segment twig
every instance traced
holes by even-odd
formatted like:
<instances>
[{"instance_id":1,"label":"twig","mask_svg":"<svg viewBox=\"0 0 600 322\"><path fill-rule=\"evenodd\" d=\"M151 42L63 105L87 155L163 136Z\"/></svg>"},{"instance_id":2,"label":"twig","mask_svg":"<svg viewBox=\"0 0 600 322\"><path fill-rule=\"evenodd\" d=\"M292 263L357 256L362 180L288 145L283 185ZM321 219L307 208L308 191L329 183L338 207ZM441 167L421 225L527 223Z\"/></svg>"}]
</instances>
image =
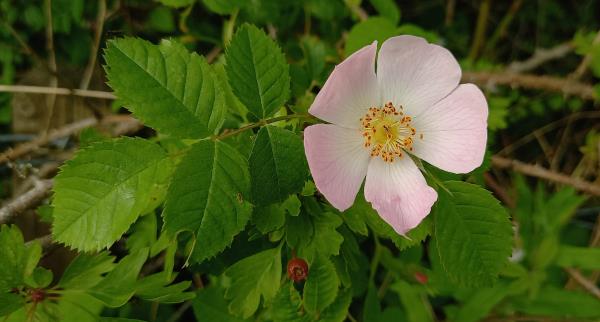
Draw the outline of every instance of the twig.
<instances>
[{"instance_id":1,"label":"twig","mask_svg":"<svg viewBox=\"0 0 600 322\"><path fill-rule=\"evenodd\" d=\"M222 51L222 48L219 46L215 46L205 55L206 59L209 64L213 62L219 55Z\"/></svg>"},{"instance_id":2,"label":"twig","mask_svg":"<svg viewBox=\"0 0 600 322\"><path fill-rule=\"evenodd\" d=\"M536 49L533 55L529 58L523 61L515 61L508 65L507 71L516 73L520 73L527 72L533 70L547 62L564 57L569 53L573 51L574 47L573 42L566 42L551 48L547 49L542 48Z\"/></svg>"},{"instance_id":3,"label":"twig","mask_svg":"<svg viewBox=\"0 0 600 322\"><path fill-rule=\"evenodd\" d=\"M251 129L269 124L280 121L298 118L312 118L312 116L307 114L290 114L292 115L287 115L268 119L259 121L240 128L235 130L227 131L219 135L214 137L215 140L221 140L226 138Z\"/></svg>"},{"instance_id":4,"label":"twig","mask_svg":"<svg viewBox=\"0 0 600 322\"><path fill-rule=\"evenodd\" d=\"M46 134L41 135L30 141L19 145L0 154L0 164L14 160L25 155L54 140L70 136L84 129L98 124L98 119L91 117L67 125L58 129L53 130ZM105 117L102 121L103 124L107 124L123 122L130 122L134 120L131 116L125 115L114 115ZM134 124L140 124L136 120Z\"/></svg>"},{"instance_id":5,"label":"twig","mask_svg":"<svg viewBox=\"0 0 600 322\"><path fill-rule=\"evenodd\" d=\"M574 95L587 100L592 100L596 99L594 89L591 85L575 81L572 81L566 78L561 78L549 76L542 76L527 74L517 74L505 72L464 72L462 77L463 81L475 83L482 86L497 85L509 85L515 87L520 87L558 92L568 95Z\"/></svg>"},{"instance_id":6,"label":"twig","mask_svg":"<svg viewBox=\"0 0 600 322\"><path fill-rule=\"evenodd\" d=\"M50 69L53 73L50 77L50 87L54 88L58 86L57 68L55 50L54 52L53 32L52 9L52 4L51 0L44 0L44 7L46 22L46 48L48 55L48 65ZM48 116L46 120L46 126L44 131L47 132L50 128L52 121L56 99L56 94L51 94L46 97L46 105L49 110Z\"/></svg>"},{"instance_id":7,"label":"twig","mask_svg":"<svg viewBox=\"0 0 600 322\"><path fill-rule=\"evenodd\" d=\"M591 52L585 55L583 59L574 72L568 77L573 80L578 80L583 76L592 60L593 53ZM596 34L596 35L592 43L592 45L596 45L600 43L600 29Z\"/></svg>"},{"instance_id":8,"label":"twig","mask_svg":"<svg viewBox=\"0 0 600 322\"><path fill-rule=\"evenodd\" d=\"M358 17L360 21L364 21L368 19L368 15L366 11L359 5L357 5L352 1L346 0L344 1L346 5L350 10L350 11Z\"/></svg>"},{"instance_id":9,"label":"twig","mask_svg":"<svg viewBox=\"0 0 600 322\"><path fill-rule=\"evenodd\" d=\"M7 203L0 209L0 224L6 223L16 215L39 204L49 193L53 185L53 180L38 180L34 183L34 187L27 192Z\"/></svg>"},{"instance_id":10,"label":"twig","mask_svg":"<svg viewBox=\"0 0 600 322\"><path fill-rule=\"evenodd\" d=\"M594 195L600 196L600 185L595 184L578 178L574 178L564 174L551 171L540 166L527 164L519 161L502 157L495 155L497 156L492 156L491 160L493 165L500 168L509 168L520 173L530 176L541 178L546 180L571 186L578 190Z\"/></svg>"},{"instance_id":11,"label":"twig","mask_svg":"<svg viewBox=\"0 0 600 322\"><path fill-rule=\"evenodd\" d=\"M97 98L102 99L115 100L116 96L110 92L91 90L73 89L53 87L36 86L18 85L0 85L0 92L26 93L39 94L69 95L82 97Z\"/></svg>"},{"instance_id":12,"label":"twig","mask_svg":"<svg viewBox=\"0 0 600 322\"><path fill-rule=\"evenodd\" d=\"M572 268L565 268L565 270L569 275L589 292L593 295L599 299L600 299L600 290L594 283L590 281L585 277L577 270Z\"/></svg>"},{"instance_id":13,"label":"twig","mask_svg":"<svg viewBox=\"0 0 600 322\"><path fill-rule=\"evenodd\" d=\"M88 63L81 80L79 88L84 90L88 89L96 64L96 59L100 45L101 35L102 37L104 23L106 16L106 0L98 0L98 9L96 21L95 25L94 40L88 61Z\"/></svg>"},{"instance_id":14,"label":"twig","mask_svg":"<svg viewBox=\"0 0 600 322\"><path fill-rule=\"evenodd\" d=\"M17 41L26 54L32 57L35 62L42 66L52 75L56 75L56 72L52 71L49 67L31 47L25 42L14 28L5 21L3 21L2 24L11 34Z\"/></svg>"},{"instance_id":15,"label":"twig","mask_svg":"<svg viewBox=\"0 0 600 322\"><path fill-rule=\"evenodd\" d=\"M445 13L446 11L445 20L445 26L449 26L453 24L454 19L456 3L456 0L450 0L446 1L446 8Z\"/></svg>"},{"instance_id":16,"label":"twig","mask_svg":"<svg viewBox=\"0 0 600 322\"><path fill-rule=\"evenodd\" d=\"M488 172L487 172L482 175L487 186L491 188L496 194L502 202L508 206L509 208L514 209L515 207L515 202L511 196L507 193L503 186L496 181Z\"/></svg>"},{"instance_id":17,"label":"twig","mask_svg":"<svg viewBox=\"0 0 600 322\"><path fill-rule=\"evenodd\" d=\"M507 30L514 18L521 6L524 0L513 0L513 1L508 11L501 21L496 29L492 35L486 47L486 53L488 53L495 48L498 41L506 36Z\"/></svg>"},{"instance_id":18,"label":"twig","mask_svg":"<svg viewBox=\"0 0 600 322\"><path fill-rule=\"evenodd\" d=\"M188 309L192 306L193 302L191 301L187 301L177 309L167 321L168 322L175 322L179 320Z\"/></svg>"},{"instance_id":19,"label":"twig","mask_svg":"<svg viewBox=\"0 0 600 322\"><path fill-rule=\"evenodd\" d=\"M480 5L474 37L468 57L469 60L472 61L476 60L479 54L481 48L483 47L485 35L487 27L487 22L489 15L491 4L491 0L483 0Z\"/></svg>"}]
</instances>

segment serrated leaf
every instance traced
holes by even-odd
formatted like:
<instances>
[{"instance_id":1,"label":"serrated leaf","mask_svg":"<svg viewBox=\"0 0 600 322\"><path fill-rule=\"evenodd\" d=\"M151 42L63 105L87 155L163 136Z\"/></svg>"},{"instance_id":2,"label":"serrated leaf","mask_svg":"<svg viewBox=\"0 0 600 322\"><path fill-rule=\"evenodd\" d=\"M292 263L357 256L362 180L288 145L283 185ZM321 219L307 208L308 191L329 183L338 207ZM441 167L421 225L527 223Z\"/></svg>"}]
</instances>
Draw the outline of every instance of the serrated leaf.
<instances>
[{"instance_id":1,"label":"serrated leaf","mask_svg":"<svg viewBox=\"0 0 600 322\"><path fill-rule=\"evenodd\" d=\"M99 142L79 151L74 158L64 165L55 180L53 207L54 205L53 239L82 251L99 250L109 246L123 235L148 205L154 202L156 189L162 189L171 173L171 162L162 148L152 142L138 138L123 137L118 139Z\"/></svg>"},{"instance_id":2,"label":"serrated leaf","mask_svg":"<svg viewBox=\"0 0 600 322\"><path fill-rule=\"evenodd\" d=\"M185 281L178 283L169 285L172 281L173 278L168 278L165 272L159 273L144 277L136 283L136 296L148 301L171 304L183 302L195 298L195 293L185 291L191 287L191 281Z\"/></svg>"},{"instance_id":3,"label":"serrated leaf","mask_svg":"<svg viewBox=\"0 0 600 322\"><path fill-rule=\"evenodd\" d=\"M286 224L287 241L290 246L297 249L298 255L310 262L318 255L328 257L332 255L338 255L340 247L344 239L340 233L335 229L342 224L341 218L336 214L329 212L318 213L312 216L305 212L298 216L288 218Z\"/></svg>"},{"instance_id":4,"label":"serrated leaf","mask_svg":"<svg viewBox=\"0 0 600 322\"><path fill-rule=\"evenodd\" d=\"M114 269L110 272L96 285L86 292L99 300L109 307L119 307L123 305L134 295L136 282L141 269L147 258L148 254L148 249L142 249L125 257L116 265Z\"/></svg>"},{"instance_id":5,"label":"serrated leaf","mask_svg":"<svg viewBox=\"0 0 600 322\"><path fill-rule=\"evenodd\" d=\"M0 225L0 293L7 292L13 288L22 286L25 278L32 274L39 261L41 254L41 248L39 244L35 243L26 246L21 232L17 226Z\"/></svg>"},{"instance_id":6,"label":"serrated leaf","mask_svg":"<svg viewBox=\"0 0 600 322\"><path fill-rule=\"evenodd\" d=\"M224 297L224 293L221 288L213 286L205 288L198 291L197 295L193 302L193 309L197 322L240 322L247 321L230 314L228 308L228 304Z\"/></svg>"},{"instance_id":7,"label":"serrated leaf","mask_svg":"<svg viewBox=\"0 0 600 322\"><path fill-rule=\"evenodd\" d=\"M238 29L226 51L226 70L229 82L235 94L248 110L258 118L265 118L275 113L289 98L290 86L289 68L283 54L277 44L262 31L253 25L246 24Z\"/></svg>"},{"instance_id":8,"label":"serrated leaf","mask_svg":"<svg viewBox=\"0 0 600 322\"><path fill-rule=\"evenodd\" d=\"M96 254L87 254L83 253L78 255L69 265L65 270L58 284L62 289L71 289L84 290L92 287L97 284L103 279L102 275L113 270L116 265L114 263L114 257L110 256L107 252L103 252Z\"/></svg>"},{"instance_id":9,"label":"serrated leaf","mask_svg":"<svg viewBox=\"0 0 600 322\"><path fill-rule=\"evenodd\" d=\"M163 214L165 231L172 236L184 230L192 231L196 237L196 246L193 251L192 259L199 262L212 257L225 249L239 232L243 230L251 214L251 204L247 201L249 194L250 186L248 169L246 160L235 150L225 143L218 141L203 140L193 145L176 169L169 189Z\"/></svg>"},{"instance_id":10,"label":"serrated leaf","mask_svg":"<svg viewBox=\"0 0 600 322\"><path fill-rule=\"evenodd\" d=\"M249 163L252 186L252 199L255 205L262 206L285 200L289 195L302 191L308 172L307 164L304 155L304 150L303 143L298 135L288 130L273 126L264 126L259 130L249 159Z\"/></svg>"},{"instance_id":11,"label":"serrated leaf","mask_svg":"<svg viewBox=\"0 0 600 322\"><path fill-rule=\"evenodd\" d=\"M203 138L215 133L222 124L225 110L223 94L212 70L204 58L194 53L190 54L184 46L174 41L164 40L158 46L137 38L122 38L109 41L105 52L106 70L110 85L123 103L132 113L146 124L162 133L182 138Z\"/></svg>"},{"instance_id":12,"label":"serrated leaf","mask_svg":"<svg viewBox=\"0 0 600 322\"><path fill-rule=\"evenodd\" d=\"M302 299L292 283L287 283L280 288L272 302L269 309L273 322L308 322L309 318L302 309Z\"/></svg>"},{"instance_id":13,"label":"serrated leaf","mask_svg":"<svg viewBox=\"0 0 600 322\"><path fill-rule=\"evenodd\" d=\"M438 200L433 212L437 247L442 265L451 278L464 285L491 285L506 262L511 253L512 243L512 229L507 212L493 196L490 192L476 185L458 181L448 181L443 183L450 193L440 190Z\"/></svg>"},{"instance_id":14,"label":"serrated leaf","mask_svg":"<svg viewBox=\"0 0 600 322\"><path fill-rule=\"evenodd\" d=\"M305 284L303 293L304 307L309 313L314 314L320 313L335 301L337 295L340 282L333 264L327 257L319 256L309 265L309 273Z\"/></svg>"},{"instance_id":15,"label":"serrated leaf","mask_svg":"<svg viewBox=\"0 0 600 322\"><path fill-rule=\"evenodd\" d=\"M252 316L257 309L260 302L261 297L266 301L270 301L276 294L279 288L282 273L281 256L281 247L276 248L264 251L243 259L232 265L223 274L231 279L231 284L227 289L225 295L227 299L232 299L228 309L233 313L244 318Z\"/></svg>"}]
</instances>

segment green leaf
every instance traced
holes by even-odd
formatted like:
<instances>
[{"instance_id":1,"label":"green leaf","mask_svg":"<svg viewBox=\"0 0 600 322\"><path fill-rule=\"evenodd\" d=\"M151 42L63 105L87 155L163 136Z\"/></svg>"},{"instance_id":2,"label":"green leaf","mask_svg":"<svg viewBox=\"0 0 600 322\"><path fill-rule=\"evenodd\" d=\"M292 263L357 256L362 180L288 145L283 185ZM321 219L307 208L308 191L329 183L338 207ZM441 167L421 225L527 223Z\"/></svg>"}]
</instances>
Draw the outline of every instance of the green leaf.
<instances>
[{"instance_id":1,"label":"green leaf","mask_svg":"<svg viewBox=\"0 0 600 322\"><path fill-rule=\"evenodd\" d=\"M193 309L197 322L239 322L246 321L235 316L229 313L227 305L228 304L224 297L224 294L221 288L213 286L205 288L199 290L196 297L193 302Z\"/></svg>"},{"instance_id":2,"label":"green leaf","mask_svg":"<svg viewBox=\"0 0 600 322\"><path fill-rule=\"evenodd\" d=\"M232 299L228 309L233 313L244 318L251 317L258 308L261 297L266 301L270 301L276 294L279 288L282 273L281 256L281 247L277 247L269 250L264 251L243 259L232 265L223 274L231 279L231 284L227 289L225 295L227 299Z\"/></svg>"},{"instance_id":3,"label":"green leaf","mask_svg":"<svg viewBox=\"0 0 600 322\"><path fill-rule=\"evenodd\" d=\"M298 135L290 131L274 126L265 126L260 129L257 135L249 160L250 171L252 186L252 199L255 205L262 206L285 200L291 194L302 191L308 172L307 164L304 154L303 142Z\"/></svg>"},{"instance_id":4,"label":"green leaf","mask_svg":"<svg viewBox=\"0 0 600 322\"><path fill-rule=\"evenodd\" d=\"M75 157L64 165L55 180L53 207L54 205L53 239L82 251L99 250L109 246L123 235L129 227L148 206L155 202L155 191L163 189L171 173L171 162L164 151L157 145L144 139L123 137L118 139L99 142L79 151Z\"/></svg>"},{"instance_id":5,"label":"green leaf","mask_svg":"<svg viewBox=\"0 0 600 322\"><path fill-rule=\"evenodd\" d=\"M118 307L122 306L134 295L137 278L148 255L148 249L143 249L125 257L116 265L114 269L110 272L96 285L86 292L102 302L109 307Z\"/></svg>"},{"instance_id":6,"label":"green leaf","mask_svg":"<svg viewBox=\"0 0 600 322\"><path fill-rule=\"evenodd\" d=\"M109 41L105 52L106 68L109 84L126 107L146 124L162 133L183 138L203 138L215 133L220 127L223 121L225 111L223 94L212 70L204 58L194 53L190 54L182 44L164 39L158 46L143 40L134 38L124 38Z\"/></svg>"},{"instance_id":7,"label":"green leaf","mask_svg":"<svg viewBox=\"0 0 600 322\"><path fill-rule=\"evenodd\" d=\"M29 287L36 288L44 288L48 286L52 282L53 278L53 273L49 270L42 267L36 267L31 275L30 275L25 278L25 282Z\"/></svg>"},{"instance_id":8,"label":"green leaf","mask_svg":"<svg viewBox=\"0 0 600 322\"><path fill-rule=\"evenodd\" d=\"M381 308L381 304L377 295L377 290L374 285L371 284L368 288L363 308L363 321L380 321L382 313Z\"/></svg>"},{"instance_id":9,"label":"green leaf","mask_svg":"<svg viewBox=\"0 0 600 322\"><path fill-rule=\"evenodd\" d=\"M372 17L355 25L350 31L347 38L344 52L346 56L349 56L356 51L365 46L370 44L374 41L378 41L379 47L387 39L393 36L397 35L396 25L388 19L383 17Z\"/></svg>"},{"instance_id":10,"label":"green leaf","mask_svg":"<svg viewBox=\"0 0 600 322\"><path fill-rule=\"evenodd\" d=\"M270 232L274 231L280 228L284 225L285 221L285 217L286 211L281 204L274 204L263 207L258 207L254 208L252 215L252 221L256 227L261 233L266 234Z\"/></svg>"},{"instance_id":11,"label":"green leaf","mask_svg":"<svg viewBox=\"0 0 600 322\"><path fill-rule=\"evenodd\" d=\"M184 281L176 284L168 285L172 282L173 278L167 278L165 272L161 272L143 278L137 282L135 294L144 300L170 304L183 302L194 298L196 293L190 292L185 292L185 290L189 289L191 285L191 281Z\"/></svg>"},{"instance_id":12,"label":"green leaf","mask_svg":"<svg viewBox=\"0 0 600 322\"><path fill-rule=\"evenodd\" d=\"M449 191L440 190L438 200L433 212L437 247L442 265L452 279L464 285L491 285L506 262L511 253L513 231L506 211L499 203L487 190L472 184L456 181L448 181L443 184Z\"/></svg>"},{"instance_id":13,"label":"green leaf","mask_svg":"<svg viewBox=\"0 0 600 322\"><path fill-rule=\"evenodd\" d=\"M349 307L352 301L352 293L351 289L343 289L332 304L327 307L319 316L319 321L324 322L345 322L348 314Z\"/></svg>"},{"instance_id":14,"label":"green leaf","mask_svg":"<svg viewBox=\"0 0 600 322\"><path fill-rule=\"evenodd\" d=\"M284 56L277 44L262 31L253 25L246 24L238 29L226 51L226 69L229 82L235 94L248 109L253 114L258 118L265 118L275 113L289 98L290 90L290 82L289 69Z\"/></svg>"},{"instance_id":15,"label":"green leaf","mask_svg":"<svg viewBox=\"0 0 600 322\"><path fill-rule=\"evenodd\" d=\"M508 296L522 289L527 284L521 280L516 280L516 281L509 283L503 281L498 283L494 287L488 288L480 288L472 291L464 303L460 307L455 317L450 320L454 321L469 322L474 322L483 320L495 306Z\"/></svg>"},{"instance_id":16,"label":"green leaf","mask_svg":"<svg viewBox=\"0 0 600 322\"><path fill-rule=\"evenodd\" d=\"M157 0L160 2L164 5L171 7L179 8L180 7L188 6L195 2L197 0Z\"/></svg>"},{"instance_id":17,"label":"green leaf","mask_svg":"<svg viewBox=\"0 0 600 322\"><path fill-rule=\"evenodd\" d=\"M405 280L400 280L390 287L399 295L399 296L407 314L407 320L410 322L420 322L433 321L433 317L427 297L423 290L420 289L416 286L409 284Z\"/></svg>"},{"instance_id":18,"label":"green leaf","mask_svg":"<svg viewBox=\"0 0 600 322\"><path fill-rule=\"evenodd\" d=\"M251 215L251 204L247 201L250 188L248 169L246 160L235 150L226 144L218 141L203 140L193 145L176 169L169 190L163 214L165 231L172 236L183 230L188 230L194 232L196 237L196 246L193 251L192 259L199 262L212 257L223 250L232 242L234 236L243 230Z\"/></svg>"},{"instance_id":19,"label":"green leaf","mask_svg":"<svg viewBox=\"0 0 600 322\"><path fill-rule=\"evenodd\" d=\"M584 269L595 270L600 269L600 248L593 248L577 247L564 245L559 247L558 253L556 257L556 265L563 267L572 267Z\"/></svg>"},{"instance_id":20,"label":"green leaf","mask_svg":"<svg viewBox=\"0 0 600 322\"><path fill-rule=\"evenodd\" d=\"M280 288L269 308L273 322L307 322L309 318L302 309L302 299L292 283L287 283Z\"/></svg>"},{"instance_id":21,"label":"green leaf","mask_svg":"<svg viewBox=\"0 0 600 322\"><path fill-rule=\"evenodd\" d=\"M327 257L321 256L317 256L309 267L309 273L305 284L303 293L304 303L304 307L309 313L314 314L320 313L335 301L340 283L333 264Z\"/></svg>"},{"instance_id":22,"label":"green leaf","mask_svg":"<svg viewBox=\"0 0 600 322\"><path fill-rule=\"evenodd\" d=\"M541 289L536 297L532 298L527 294L511 300L513 309L519 312L530 315L538 315L570 318L593 319L597 320L600 316L600 305L598 305L598 299L591 295L583 292L566 290L552 287L546 287Z\"/></svg>"},{"instance_id":23,"label":"green leaf","mask_svg":"<svg viewBox=\"0 0 600 322\"><path fill-rule=\"evenodd\" d=\"M17 294L13 293L0 293L0 317L6 316L10 314L19 309L25 305L25 298Z\"/></svg>"},{"instance_id":24,"label":"green leaf","mask_svg":"<svg viewBox=\"0 0 600 322\"><path fill-rule=\"evenodd\" d=\"M395 25L397 25L400 19L400 11L397 5L394 0L370 0L370 2L376 10L378 14L388 19Z\"/></svg>"},{"instance_id":25,"label":"green leaf","mask_svg":"<svg viewBox=\"0 0 600 322\"><path fill-rule=\"evenodd\" d=\"M7 292L13 288L22 286L25 278L32 274L41 256L41 248L38 242L31 245L26 246L24 242L22 233L17 226L2 225L0 228L0 293Z\"/></svg>"},{"instance_id":26,"label":"green leaf","mask_svg":"<svg viewBox=\"0 0 600 322\"><path fill-rule=\"evenodd\" d=\"M157 241L157 235L158 227L156 215L152 213L138 219L136 223L131 227L129 236L127 237L126 244L129 251L134 252L139 250L143 248L152 248Z\"/></svg>"},{"instance_id":27,"label":"green leaf","mask_svg":"<svg viewBox=\"0 0 600 322\"><path fill-rule=\"evenodd\" d=\"M115 268L114 257L110 256L107 252L103 252L96 254L87 254L83 253L78 255L69 265L65 270L58 284L61 288L68 289L86 290L97 284L103 279L103 275L111 271Z\"/></svg>"},{"instance_id":28,"label":"green leaf","mask_svg":"<svg viewBox=\"0 0 600 322\"><path fill-rule=\"evenodd\" d=\"M296 248L299 256L304 258L310 262L318 255L328 257L332 255L338 255L341 244L344 240L341 234L335 229L343 223L339 215L329 212L324 212L310 215L305 212L298 216L288 218L286 223L287 241L292 248Z\"/></svg>"},{"instance_id":29,"label":"green leaf","mask_svg":"<svg viewBox=\"0 0 600 322\"><path fill-rule=\"evenodd\" d=\"M210 10L218 14L223 15L231 14L237 9L244 6L245 2L244 0L202 0L203 4Z\"/></svg>"}]
</instances>

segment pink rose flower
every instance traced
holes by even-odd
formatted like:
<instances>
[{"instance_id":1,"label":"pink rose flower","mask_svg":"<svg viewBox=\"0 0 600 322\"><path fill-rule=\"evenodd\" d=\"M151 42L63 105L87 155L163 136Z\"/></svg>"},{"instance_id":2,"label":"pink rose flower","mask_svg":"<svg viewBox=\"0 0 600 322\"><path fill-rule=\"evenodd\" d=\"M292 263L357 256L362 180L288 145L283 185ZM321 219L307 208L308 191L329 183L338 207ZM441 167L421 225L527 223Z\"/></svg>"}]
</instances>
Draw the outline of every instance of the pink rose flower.
<instances>
[{"instance_id":1,"label":"pink rose flower","mask_svg":"<svg viewBox=\"0 0 600 322\"><path fill-rule=\"evenodd\" d=\"M385 221L402 235L418 225L429 213L437 197L436 191L429 187L412 157L417 157L443 170L455 173L468 173L482 164L487 138L487 102L479 88L472 84L459 84L462 70L453 55L445 48L429 43L421 37L399 36L386 40L379 50L375 74L376 42L361 49L336 66L310 108L309 113L332 124L318 124L307 127L304 132L304 145L309 166L317 188L335 208L343 212L352 205L365 177L364 197Z\"/></svg>"}]
</instances>

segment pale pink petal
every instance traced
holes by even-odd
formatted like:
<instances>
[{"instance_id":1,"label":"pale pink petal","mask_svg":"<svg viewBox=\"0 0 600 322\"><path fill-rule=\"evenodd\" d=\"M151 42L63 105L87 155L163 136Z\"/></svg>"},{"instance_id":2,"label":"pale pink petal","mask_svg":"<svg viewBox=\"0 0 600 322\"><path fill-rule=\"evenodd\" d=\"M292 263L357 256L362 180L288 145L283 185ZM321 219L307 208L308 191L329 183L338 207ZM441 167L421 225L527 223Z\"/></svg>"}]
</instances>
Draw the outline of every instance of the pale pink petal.
<instances>
[{"instance_id":1,"label":"pale pink petal","mask_svg":"<svg viewBox=\"0 0 600 322\"><path fill-rule=\"evenodd\" d=\"M396 106L402 105L407 115L412 116L431 106L447 95L457 87L461 77L461 69L453 55L446 49L437 45L427 43L423 38L404 35L391 38L384 42L379 52L377 64L377 76L381 92L381 99L385 102L391 101Z\"/></svg>"},{"instance_id":2,"label":"pale pink petal","mask_svg":"<svg viewBox=\"0 0 600 322\"><path fill-rule=\"evenodd\" d=\"M308 164L317 188L333 206L342 212L351 206L366 174L371 153L363 145L363 139L359 130L343 128L339 126L330 124L318 124L307 127L304 131L304 145Z\"/></svg>"},{"instance_id":3,"label":"pale pink petal","mask_svg":"<svg viewBox=\"0 0 600 322\"><path fill-rule=\"evenodd\" d=\"M309 110L309 113L321 119L331 123L350 128L360 128L360 119L367 112L368 108L379 104L379 96L377 86L377 79L375 73L375 61L377 45L375 41L373 44L364 47L350 56L336 67L315 99Z\"/></svg>"},{"instance_id":4,"label":"pale pink petal","mask_svg":"<svg viewBox=\"0 0 600 322\"><path fill-rule=\"evenodd\" d=\"M455 173L468 173L481 165L485 152L487 137L487 126L488 108L486 100L480 89L472 84L462 84L448 96L413 119L413 125L416 130L412 153L418 157L443 170Z\"/></svg>"},{"instance_id":5,"label":"pale pink petal","mask_svg":"<svg viewBox=\"0 0 600 322\"><path fill-rule=\"evenodd\" d=\"M435 190L428 186L422 174L410 157L396 158L391 164L378 157L371 160L369 164L365 185L365 198L386 222L392 226L397 233L404 235L410 230L418 225L429 213L433 204L437 198L437 194Z\"/></svg>"}]
</instances>

